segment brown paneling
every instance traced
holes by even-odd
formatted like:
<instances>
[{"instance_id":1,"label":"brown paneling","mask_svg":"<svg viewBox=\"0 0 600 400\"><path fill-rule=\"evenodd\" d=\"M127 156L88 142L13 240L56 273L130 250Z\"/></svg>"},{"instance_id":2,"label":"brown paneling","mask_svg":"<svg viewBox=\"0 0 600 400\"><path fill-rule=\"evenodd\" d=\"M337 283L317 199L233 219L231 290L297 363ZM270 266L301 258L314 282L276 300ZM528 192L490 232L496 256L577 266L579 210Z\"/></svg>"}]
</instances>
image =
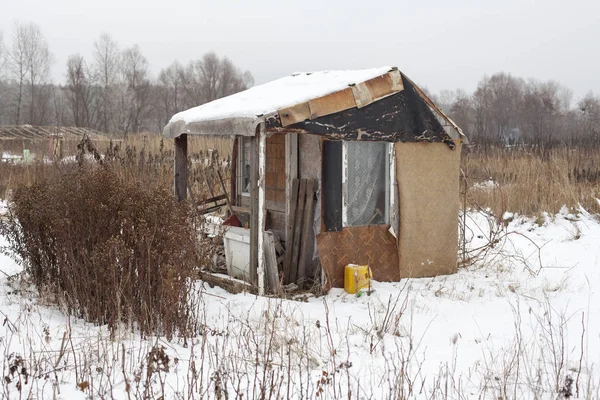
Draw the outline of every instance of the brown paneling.
<instances>
[{"instance_id":1,"label":"brown paneling","mask_svg":"<svg viewBox=\"0 0 600 400\"><path fill-rule=\"evenodd\" d=\"M399 191L399 241L398 248L400 259L400 272L402 277L426 277L454 273L457 269L459 190L460 141L454 151L440 143L395 143L396 165L396 175Z\"/></svg>"},{"instance_id":2,"label":"brown paneling","mask_svg":"<svg viewBox=\"0 0 600 400\"><path fill-rule=\"evenodd\" d=\"M326 290L332 287L344 287L344 267L349 264L369 265L372 271L374 280L391 282L400 280L400 276L396 238L389 231L389 225L370 225L372 226L345 227L339 232L324 232L317 235L317 244L321 264L327 276Z\"/></svg>"}]
</instances>

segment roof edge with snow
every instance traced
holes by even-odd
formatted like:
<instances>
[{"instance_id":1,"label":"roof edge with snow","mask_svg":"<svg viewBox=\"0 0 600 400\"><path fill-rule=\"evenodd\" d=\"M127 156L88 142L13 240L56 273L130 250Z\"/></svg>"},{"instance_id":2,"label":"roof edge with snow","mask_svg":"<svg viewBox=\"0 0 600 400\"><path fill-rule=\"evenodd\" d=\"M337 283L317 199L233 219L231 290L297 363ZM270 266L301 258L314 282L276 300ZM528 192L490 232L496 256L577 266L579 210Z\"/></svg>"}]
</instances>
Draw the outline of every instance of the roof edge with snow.
<instances>
[{"instance_id":1,"label":"roof edge with snow","mask_svg":"<svg viewBox=\"0 0 600 400\"><path fill-rule=\"evenodd\" d=\"M271 121L276 120L278 125L283 128L292 125L353 109L360 109L404 90L403 79L409 82L409 87L414 89L420 98L445 126L449 136L453 139L467 140L460 128L448 117L411 81L395 67L383 67L374 69L351 71L329 71L295 74L192 108L174 115L163 131L164 136L174 138L182 134L205 135L231 135L253 136L259 123L265 121L268 116Z\"/></svg>"}]
</instances>

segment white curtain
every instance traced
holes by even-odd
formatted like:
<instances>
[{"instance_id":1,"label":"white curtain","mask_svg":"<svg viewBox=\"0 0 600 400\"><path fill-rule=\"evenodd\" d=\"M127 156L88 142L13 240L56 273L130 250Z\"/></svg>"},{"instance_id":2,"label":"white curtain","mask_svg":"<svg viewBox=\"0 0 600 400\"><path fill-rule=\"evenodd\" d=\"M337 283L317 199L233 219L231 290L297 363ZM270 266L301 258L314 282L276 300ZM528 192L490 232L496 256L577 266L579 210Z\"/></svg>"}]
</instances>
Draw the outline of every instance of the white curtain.
<instances>
[{"instance_id":1,"label":"white curtain","mask_svg":"<svg viewBox=\"0 0 600 400\"><path fill-rule=\"evenodd\" d=\"M387 224L388 192L387 172L389 155L388 150L388 144L384 142L347 142L347 197L348 201L347 212L347 226L356 226Z\"/></svg>"}]
</instances>

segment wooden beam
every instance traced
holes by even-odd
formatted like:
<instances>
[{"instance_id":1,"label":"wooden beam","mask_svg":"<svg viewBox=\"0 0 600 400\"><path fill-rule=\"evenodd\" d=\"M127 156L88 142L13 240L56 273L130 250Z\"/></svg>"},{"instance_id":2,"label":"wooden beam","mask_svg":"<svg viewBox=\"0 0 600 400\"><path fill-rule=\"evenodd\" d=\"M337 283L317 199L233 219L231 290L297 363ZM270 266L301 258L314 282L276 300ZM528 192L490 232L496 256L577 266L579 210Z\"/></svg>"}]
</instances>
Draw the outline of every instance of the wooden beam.
<instances>
[{"instance_id":1,"label":"wooden beam","mask_svg":"<svg viewBox=\"0 0 600 400\"><path fill-rule=\"evenodd\" d=\"M315 192L317 188L317 179L308 179L306 186L306 200L301 237L301 246L299 256L297 274L297 278L298 286L301 288L305 287L306 279L306 271L309 257L313 256L308 254L309 246L310 245L311 231L313 230L314 220Z\"/></svg>"},{"instance_id":2,"label":"wooden beam","mask_svg":"<svg viewBox=\"0 0 600 400\"><path fill-rule=\"evenodd\" d=\"M259 206L258 197L258 143L258 136L249 137L250 143L250 155L248 160L250 167L250 250L250 280L253 285L257 285L258 277L257 273L258 269L258 249L259 225L258 210ZM257 132L259 132L259 128L257 126Z\"/></svg>"},{"instance_id":3,"label":"wooden beam","mask_svg":"<svg viewBox=\"0 0 600 400\"><path fill-rule=\"evenodd\" d=\"M293 220L294 216L291 213L292 207L291 203L292 191L292 184L293 180L298 178L298 134L294 133L287 133L285 136L285 148L286 152L285 157L286 171L286 206L285 210L286 214L286 218L285 222L286 226L286 237L283 238L287 245L287 236L291 226L293 225Z\"/></svg>"},{"instance_id":4,"label":"wooden beam","mask_svg":"<svg viewBox=\"0 0 600 400\"><path fill-rule=\"evenodd\" d=\"M266 226L266 216L265 185L266 163L266 135L265 124L263 121L258 128L258 198L258 224L259 228L258 237L257 272L259 295L265 295L265 262L264 239L264 233Z\"/></svg>"},{"instance_id":5,"label":"wooden beam","mask_svg":"<svg viewBox=\"0 0 600 400\"><path fill-rule=\"evenodd\" d=\"M188 174L187 167L187 151L188 147L187 134L183 134L178 137L176 137L174 142L175 146L175 154L174 177L174 182L175 194L179 202L187 199L187 178Z\"/></svg>"},{"instance_id":6,"label":"wooden beam","mask_svg":"<svg viewBox=\"0 0 600 400\"><path fill-rule=\"evenodd\" d=\"M289 222L286 228L286 248L284 262L284 283L290 283L290 278L291 272L294 237L294 229L295 217L297 212L298 202L298 198L299 180L293 178L289 204L290 206L288 213L289 217Z\"/></svg>"}]
</instances>

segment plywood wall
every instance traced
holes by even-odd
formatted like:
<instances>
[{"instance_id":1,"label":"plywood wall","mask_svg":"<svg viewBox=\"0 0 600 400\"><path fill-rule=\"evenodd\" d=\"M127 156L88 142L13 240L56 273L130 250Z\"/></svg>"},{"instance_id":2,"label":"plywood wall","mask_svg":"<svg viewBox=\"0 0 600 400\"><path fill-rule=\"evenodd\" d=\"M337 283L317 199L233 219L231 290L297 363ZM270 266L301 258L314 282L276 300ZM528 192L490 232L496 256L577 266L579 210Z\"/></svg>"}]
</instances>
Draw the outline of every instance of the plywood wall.
<instances>
[{"instance_id":1,"label":"plywood wall","mask_svg":"<svg viewBox=\"0 0 600 400\"><path fill-rule=\"evenodd\" d=\"M457 267L458 233L460 144L453 151L445 143L404 143L400 142L395 144L396 164L396 174L399 196L399 231L398 244L400 271L401 277L424 277L455 273Z\"/></svg>"}]
</instances>

